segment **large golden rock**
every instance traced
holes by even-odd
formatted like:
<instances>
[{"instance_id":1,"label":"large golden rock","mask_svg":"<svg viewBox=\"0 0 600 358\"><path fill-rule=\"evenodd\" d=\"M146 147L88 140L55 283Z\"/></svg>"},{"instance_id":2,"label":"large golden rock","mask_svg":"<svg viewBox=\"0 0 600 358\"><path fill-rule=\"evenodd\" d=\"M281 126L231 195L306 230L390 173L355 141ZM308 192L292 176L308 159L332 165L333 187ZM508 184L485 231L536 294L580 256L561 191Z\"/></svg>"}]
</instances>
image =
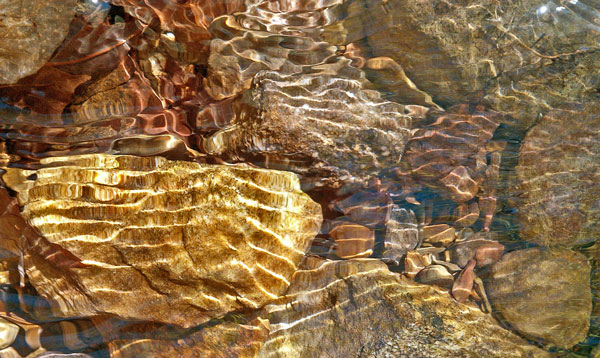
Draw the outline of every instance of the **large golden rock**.
<instances>
[{"instance_id":1,"label":"large golden rock","mask_svg":"<svg viewBox=\"0 0 600 358\"><path fill-rule=\"evenodd\" d=\"M9 169L3 178L10 187L16 190L26 218L45 238L28 248L25 263L28 276L40 294L49 299L56 316L87 316L106 312L128 319L148 320L187 326L196 325L231 311L258 308L278 297L288 287L290 278L321 225L321 207L300 191L298 179L294 174L239 166L216 166L167 160L161 157L142 158L129 156L82 155L44 159L42 163L45 167L36 171ZM54 256L46 246L53 244L71 253L79 262L66 265L48 259Z\"/></svg>"},{"instance_id":2,"label":"large golden rock","mask_svg":"<svg viewBox=\"0 0 600 358\"><path fill-rule=\"evenodd\" d=\"M590 267L585 256L574 251L562 249L547 249L538 247L506 253L501 260L492 266L490 278L486 280L485 285L488 297L495 311L501 315L511 326L525 337L562 348L569 348L583 340L587 335L592 307L592 295L590 287Z\"/></svg>"},{"instance_id":3,"label":"large golden rock","mask_svg":"<svg viewBox=\"0 0 600 358\"><path fill-rule=\"evenodd\" d=\"M474 306L457 303L447 292L432 286L416 283L389 271L383 262L371 259L353 259L355 260L318 262L304 270L297 271L286 295L264 308L264 315L270 320L271 333L259 353L259 358L276 357L399 357L403 356L419 358L448 357L545 357L550 355L500 326L492 317Z\"/></svg>"},{"instance_id":4,"label":"large golden rock","mask_svg":"<svg viewBox=\"0 0 600 358\"><path fill-rule=\"evenodd\" d=\"M518 164L515 169L517 181L511 196L512 204L516 207L520 233L525 240L542 245L568 247L589 242L600 236L600 206L598 200L600 193L600 106L594 103L565 105L552 111L540 119L536 125L529 130L521 145Z\"/></svg>"}]
</instances>

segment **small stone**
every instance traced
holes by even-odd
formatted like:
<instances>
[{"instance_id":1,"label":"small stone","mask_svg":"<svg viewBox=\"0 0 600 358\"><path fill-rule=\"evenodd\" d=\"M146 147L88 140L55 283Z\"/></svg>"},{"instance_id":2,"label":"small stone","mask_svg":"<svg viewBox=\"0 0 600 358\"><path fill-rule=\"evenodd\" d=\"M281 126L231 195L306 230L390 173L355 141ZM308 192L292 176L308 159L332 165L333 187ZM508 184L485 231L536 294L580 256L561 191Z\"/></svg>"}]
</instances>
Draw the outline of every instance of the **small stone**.
<instances>
[{"instance_id":1,"label":"small stone","mask_svg":"<svg viewBox=\"0 0 600 358\"><path fill-rule=\"evenodd\" d=\"M501 258L504 253L504 245L497 242L488 242L490 243L485 243L477 248L475 254L475 259L477 263L477 267L480 268L492 264L496 262Z\"/></svg>"},{"instance_id":2,"label":"small stone","mask_svg":"<svg viewBox=\"0 0 600 358\"><path fill-rule=\"evenodd\" d=\"M562 249L548 249L539 247L509 252L491 267L491 276L484 281L487 294L494 310L500 315L519 333L533 340L567 349L583 340L588 332L590 316L592 308L592 296L590 286L590 266L585 256L573 251Z\"/></svg>"},{"instance_id":3,"label":"small stone","mask_svg":"<svg viewBox=\"0 0 600 358\"><path fill-rule=\"evenodd\" d=\"M373 253L373 249L375 236L373 231L366 227L361 225L349 223L343 223L334 227L329 233L329 234L334 240L336 244L335 254L343 259L368 257Z\"/></svg>"},{"instance_id":4,"label":"small stone","mask_svg":"<svg viewBox=\"0 0 600 358\"><path fill-rule=\"evenodd\" d=\"M400 263L407 252L416 248L420 241L419 229L414 212L412 210L401 208L396 205L393 205L390 217L386 224L386 228L384 240L384 249L382 255L383 260L388 261L396 265Z\"/></svg>"},{"instance_id":5,"label":"small stone","mask_svg":"<svg viewBox=\"0 0 600 358\"><path fill-rule=\"evenodd\" d=\"M415 281L418 282L431 285L435 285L444 288L448 289L453 286L454 278L443 265L430 265L421 270L415 277Z\"/></svg>"},{"instance_id":6,"label":"small stone","mask_svg":"<svg viewBox=\"0 0 600 358\"><path fill-rule=\"evenodd\" d=\"M452 296L459 302L464 303L472 293L474 278L475 280L475 275L473 271L476 264L474 260L470 260L465 267L461 272L457 278L452 287Z\"/></svg>"},{"instance_id":7,"label":"small stone","mask_svg":"<svg viewBox=\"0 0 600 358\"><path fill-rule=\"evenodd\" d=\"M455 240L456 236L455 229L446 224L435 225L425 226L423 229L423 235L424 241L436 245L447 246L451 244Z\"/></svg>"},{"instance_id":8,"label":"small stone","mask_svg":"<svg viewBox=\"0 0 600 358\"><path fill-rule=\"evenodd\" d=\"M481 263L478 262L478 268L488 264L503 253L504 248L505 247L489 237L494 237L489 233L479 232L469 236L466 240L455 243L446 250L447 254L449 257L450 261L461 267L465 267L470 259L476 259L477 251L480 247L484 247L480 253L480 259Z\"/></svg>"},{"instance_id":9,"label":"small stone","mask_svg":"<svg viewBox=\"0 0 600 358\"><path fill-rule=\"evenodd\" d=\"M364 225L370 228L375 228L380 226L389 220L393 206L392 200L389 194L383 191L371 191L361 189L349 197L339 202L336 206L340 210L354 222Z\"/></svg>"},{"instance_id":10,"label":"small stone","mask_svg":"<svg viewBox=\"0 0 600 358\"><path fill-rule=\"evenodd\" d=\"M478 183L473 180L464 166L458 166L444 177L439 180L445 187L451 199L457 202L463 202L472 199L477 193L479 189Z\"/></svg>"},{"instance_id":11,"label":"small stone","mask_svg":"<svg viewBox=\"0 0 600 358\"><path fill-rule=\"evenodd\" d=\"M454 223L457 227L467 227L472 225L476 222L479 217L479 207L477 202L475 201L469 203L465 202L459 203L455 211L455 215L457 218Z\"/></svg>"},{"instance_id":12,"label":"small stone","mask_svg":"<svg viewBox=\"0 0 600 358\"><path fill-rule=\"evenodd\" d=\"M404 263L405 267L404 270L405 275L410 278L414 278L421 270L428 266L432 264L433 260L433 254L421 253L417 251L408 251L405 257Z\"/></svg>"},{"instance_id":13,"label":"small stone","mask_svg":"<svg viewBox=\"0 0 600 358\"><path fill-rule=\"evenodd\" d=\"M22 358L22 357L13 347L10 347L0 350L0 358Z\"/></svg>"}]
</instances>

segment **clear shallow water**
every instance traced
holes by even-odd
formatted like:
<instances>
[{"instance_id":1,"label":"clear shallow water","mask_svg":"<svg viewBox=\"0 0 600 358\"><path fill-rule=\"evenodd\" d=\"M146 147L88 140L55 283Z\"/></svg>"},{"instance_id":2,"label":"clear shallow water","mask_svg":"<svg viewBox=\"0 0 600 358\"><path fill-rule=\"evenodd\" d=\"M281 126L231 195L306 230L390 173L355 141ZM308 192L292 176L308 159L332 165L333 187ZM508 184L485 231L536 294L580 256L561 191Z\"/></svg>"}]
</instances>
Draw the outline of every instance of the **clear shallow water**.
<instances>
[{"instance_id":1,"label":"clear shallow water","mask_svg":"<svg viewBox=\"0 0 600 358\"><path fill-rule=\"evenodd\" d=\"M421 294L443 297L455 307L472 307L484 318L456 317L457 323L490 319L511 344L541 348L561 356L594 356L597 343L596 287L598 202L599 48L600 5L594 1L537 2L371 1L235 1L227 2L114 0L0 4L4 36L0 35L0 134L5 187L1 223L5 277L4 305L7 319L21 328L12 347L24 357L39 346L49 351L78 352L100 356L169 356L175 354L230 356L281 356L288 348L293 356L408 354L433 357L432 351L384 350L371 341L398 342L400 315L407 322L421 322L407 309L380 321L389 328L352 338L371 318L356 306L333 303L304 307L298 316L278 316L277 304L298 302L294 295L324 286L335 275L326 268L336 264L344 279L367 276L365 287L378 288L382 268L355 263L366 258L385 263L395 281L402 276L443 290ZM88 246L89 240L106 239L113 229L95 229L112 220L133 233L134 243L118 232L112 236L117 247L152 246L157 237L172 238L170 229L202 215L183 218L172 214L197 204L180 199L155 200L164 213L154 217L153 208L111 209L77 209L55 212L36 211L25 194L50 172L32 171L55 166L67 168L50 189L36 189L42 201L73 200L101 208L148 200L164 181L166 190L193 190L194 185L148 173L168 171L144 162L128 162L120 167L144 178L134 180L103 161L84 175L92 161L52 160L59 156L100 154L166 158L210 165L239 163L298 174L300 189L322 208L323 223L309 230L286 219L272 229L314 237L297 248L308 259L292 258L294 270L276 271L262 286L281 280L287 283L258 304L239 303L217 310L196 301L204 319L172 320L167 306L157 303L158 318L115 302L116 298L89 296L81 277L98 277L96 291L132 292L145 302L134 286L91 274L89 262L138 267L150 288L166 276L162 296L180 298L190 294L177 285L200 288L196 269L203 264L179 267L178 251L163 251L167 263L158 272L144 252L122 253L121 262L106 253L115 247ZM218 266L240 258L221 251L198 251L212 284L236 298L243 283L263 274L269 260L259 255L246 263L250 276ZM348 315L349 328L302 340L302 332L336 321L328 313L295 332L304 312L335 312L336 307ZM235 187L240 197L226 205L243 206L256 201L285 213L292 199L255 197L227 181L223 188ZM417 324L403 339L417 341L433 334L425 329L455 308L440 308L435 320ZM253 236L241 221L222 221L224 237ZM264 172L269 179L254 185L274 192L288 185L273 172ZM64 299L81 310L60 308L59 297L80 290L93 299ZM27 341L26 326L41 325L41 343ZM321 352L302 345L338 337L338 350L320 342ZM254 245L267 252L279 252L265 237L257 237ZM255 227L268 226L268 217L249 213ZM386 290L361 304L390 300ZM291 275L298 266L302 271L321 270L317 276ZM486 355L466 344L464 356ZM167 348L143 340L178 341ZM346 291L363 293L360 279ZM73 189L88 175L91 179L85 189ZM167 229L163 236L152 233L156 225ZM455 355L442 345L437 356ZM92 221L90 228L67 224ZM63 276L80 283L61 284ZM276 346L286 336L291 346ZM130 194L132 186L147 194ZM180 234L195 241L200 235ZM89 320L91 310L102 315ZM226 227L240 227L233 235Z\"/></svg>"}]
</instances>

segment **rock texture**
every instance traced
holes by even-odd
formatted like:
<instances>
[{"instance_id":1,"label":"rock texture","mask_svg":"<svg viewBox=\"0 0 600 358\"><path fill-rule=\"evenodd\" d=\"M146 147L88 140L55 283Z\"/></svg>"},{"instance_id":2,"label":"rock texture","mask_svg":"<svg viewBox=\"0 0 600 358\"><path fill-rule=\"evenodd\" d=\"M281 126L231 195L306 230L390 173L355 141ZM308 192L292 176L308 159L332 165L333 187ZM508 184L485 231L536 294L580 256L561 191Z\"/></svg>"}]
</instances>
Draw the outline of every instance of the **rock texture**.
<instances>
[{"instance_id":1,"label":"rock texture","mask_svg":"<svg viewBox=\"0 0 600 358\"><path fill-rule=\"evenodd\" d=\"M343 7L347 15L342 22L345 31L340 31L340 43L349 44L363 39L364 52L377 56L387 56L396 61L416 87L430 95L435 102L445 107L461 102L468 98L485 99L496 110L511 114L524 129L539 115L564 102L596 99L600 81L597 73L600 44L597 34L599 6L596 2L582 1L541 2L532 0L506 1L480 0L454 1L355 0L347 2Z\"/></svg>"},{"instance_id":2,"label":"rock texture","mask_svg":"<svg viewBox=\"0 0 600 358\"><path fill-rule=\"evenodd\" d=\"M336 19L331 9L341 2L340 0L324 1L254 1L247 1L247 7L245 11L215 19L211 24L209 30L213 38L210 43L210 56L208 60L208 75L204 84L210 96L219 99L230 97L250 88L254 76L261 70L268 70L287 75L300 73L313 70L326 63L332 62L338 48L322 39L323 28Z\"/></svg>"},{"instance_id":3,"label":"rock texture","mask_svg":"<svg viewBox=\"0 0 600 358\"><path fill-rule=\"evenodd\" d=\"M485 284L488 297L495 311L499 314L518 332L531 339L562 348L569 348L583 340L587 334L592 306L592 296L590 288L590 267L585 256L569 250L537 248L514 251L504 255L502 259L492 266L491 275Z\"/></svg>"},{"instance_id":4,"label":"rock texture","mask_svg":"<svg viewBox=\"0 0 600 358\"><path fill-rule=\"evenodd\" d=\"M433 123L415 131L407 145L403 160L409 164L412 177L418 182L441 189L451 199L457 202L466 202L478 194L480 187L486 178L486 172L488 168L486 144L490 142L502 116L496 112L485 111L482 107L470 109L468 105L460 105L455 107L448 113L435 113L431 115Z\"/></svg>"},{"instance_id":5,"label":"rock texture","mask_svg":"<svg viewBox=\"0 0 600 358\"><path fill-rule=\"evenodd\" d=\"M205 327L200 330L176 339L161 338L129 339L119 339L109 342L110 358L116 358L159 357L168 358L175 356L185 358L205 357L210 358L248 358L255 357L269 333L268 322L259 319L249 324L239 324L231 322L224 322L218 325Z\"/></svg>"},{"instance_id":6,"label":"rock texture","mask_svg":"<svg viewBox=\"0 0 600 358\"><path fill-rule=\"evenodd\" d=\"M390 213L390 217L386 224L384 240L384 248L382 254L383 260L398 266L408 251L415 249L419 244L421 240L421 230L418 226L414 212L412 210L398 207L394 204Z\"/></svg>"},{"instance_id":7,"label":"rock texture","mask_svg":"<svg viewBox=\"0 0 600 358\"><path fill-rule=\"evenodd\" d=\"M3 176L6 183L16 190L26 218L45 237L28 248L25 263L28 276L40 294L50 300L57 316L85 316L108 312L127 319L149 320L188 326L196 325L234 310L258 308L279 296L287 288L290 278L318 230L322 219L320 207L299 189L299 183L295 174L233 166L214 166L172 161L159 157L146 158L104 155L84 155L80 156L48 158L42 161L44 168L34 171L11 169ZM53 257L52 248L64 250L71 255L71 264L49 259Z\"/></svg>"},{"instance_id":8,"label":"rock texture","mask_svg":"<svg viewBox=\"0 0 600 358\"><path fill-rule=\"evenodd\" d=\"M37 72L50 58L54 51L60 44L66 35L71 20L75 12L76 0L54 0L43 2L32 0L19 1L1 0L0 5L0 84L9 84L17 82L19 79Z\"/></svg>"},{"instance_id":9,"label":"rock texture","mask_svg":"<svg viewBox=\"0 0 600 358\"><path fill-rule=\"evenodd\" d=\"M233 107L235 115L229 127L220 131L205 141L205 148L208 153L220 156L231 161L243 161L250 160L264 167L291 170L304 176L332 181L343 180L363 180L385 168L397 165L409 136L411 121L409 110L395 103L382 101L377 92L363 89L360 74L354 69L347 67L351 77L327 74L306 74L294 76L284 76L274 72L262 72L255 77L253 87Z\"/></svg>"},{"instance_id":10,"label":"rock texture","mask_svg":"<svg viewBox=\"0 0 600 358\"><path fill-rule=\"evenodd\" d=\"M208 28L213 19L221 15L243 10L245 1L239 0L217 1L178 1L160 0L156 1L144 0L112 0L111 3L121 6L132 16L144 26L150 27L145 33L148 44L152 44L158 48L153 48L155 53L159 52L185 63L191 63L195 62L206 63L209 47L210 35Z\"/></svg>"},{"instance_id":11,"label":"rock texture","mask_svg":"<svg viewBox=\"0 0 600 358\"><path fill-rule=\"evenodd\" d=\"M547 114L526 135L521 146L518 164L516 168L517 184L512 194L520 229L521 236L528 241L548 246L561 246L566 247L589 242L600 235L600 176L598 171L600 167L600 106L593 102L585 105L577 104L566 105Z\"/></svg>"},{"instance_id":12,"label":"rock texture","mask_svg":"<svg viewBox=\"0 0 600 358\"><path fill-rule=\"evenodd\" d=\"M464 357L547 357L547 353L501 327L491 316L484 314L477 308L455 302L448 294L436 288L404 279L388 270L385 264L377 260L363 259L359 260L317 262L314 266L297 272L285 296L265 307L264 311L271 324L271 332L258 357L380 357L385 357L384 351L395 357L403 356L422 358L457 356Z\"/></svg>"}]
</instances>

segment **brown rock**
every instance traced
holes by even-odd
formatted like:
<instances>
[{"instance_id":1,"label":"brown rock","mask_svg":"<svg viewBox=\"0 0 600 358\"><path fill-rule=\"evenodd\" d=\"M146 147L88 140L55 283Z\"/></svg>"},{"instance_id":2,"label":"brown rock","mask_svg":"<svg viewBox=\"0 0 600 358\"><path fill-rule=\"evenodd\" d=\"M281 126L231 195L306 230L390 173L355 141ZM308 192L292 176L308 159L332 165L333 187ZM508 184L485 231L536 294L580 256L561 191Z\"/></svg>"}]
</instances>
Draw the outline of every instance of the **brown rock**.
<instances>
[{"instance_id":1,"label":"brown rock","mask_svg":"<svg viewBox=\"0 0 600 358\"><path fill-rule=\"evenodd\" d=\"M552 2L542 3L531 0L506 1L481 0L453 1L355 0L345 4L345 16L340 27L344 28L342 44L355 43L366 36L365 52L378 56L386 56L395 60L403 69L409 79L421 90L429 94L438 105L446 106L462 102L467 98L486 99L494 109L509 114L518 120L519 127L526 128L542 113L561 103L575 101L594 101L600 80L596 75L599 64L597 52L600 47L596 21L599 8L597 4L583 1L558 3ZM393 83L388 90L393 90Z\"/></svg>"},{"instance_id":2,"label":"brown rock","mask_svg":"<svg viewBox=\"0 0 600 358\"><path fill-rule=\"evenodd\" d=\"M431 265L426 267L417 274L414 281L426 284L438 286L442 288L449 289L452 285L454 281L454 277L452 275L444 266L440 265Z\"/></svg>"},{"instance_id":3,"label":"brown rock","mask_svg":"<svg viewBox=\"0 0 600 358\"><path fill-rule=\"evenodd\" d=\"M66 35L71 20L75 12L76 0L52 0L45 2L41 2L33 0L18 1L2 0L0 4L1 11L0 16L0 84L8 84L15 83L20 79L36 72L47 62L54 51L60 44Z\"/></svg>"},{"instance_id":4,"label":"brown rock","mask_svg":"<svg viewBox=\"0 0 600 358\"><path fill-rule=\"evenodd\" d=\"M342 223L335 226L328 234L334 239L336 246L335 254L344 259L369 257L373 252L373 250L375 235L373 231L366 227L361 225L349 223Z\"/></svg>"},{"instance_id":5,"label":"brown rock","mask_svg":"<svg viewBox=\"0 0 600 358\"><path fill-rule=\"evenodd\" d=\"M543 117L527 134L523 141L519 155L519 161L515 171L517 175L517 184L513 193L513 204L517 209L517 216L520 226L520 234L525 240L546 246L557 246L568 247L589 242L600 235L600 206L597 199L600 194L600 177L598 170L600 166L600 106L594 103L589 103L584 105L572 104L552 111Z\"/></svg>"},{"instance_id":6,"label":"brown rock","mask_svg":"<svg viewBox=\"0 0 600 358\"><path fill-rule=\"evenodd\" d=\"M472 225L476 222L479 217L479 208L477 202L474 201L469 203L463 202L458 205L455 211L456 220L454 224L459 227L467 227Z\"/></svg>"},{"instance_id":7,"label":"brown rock","mask_svg":"<svg viewBox=\"0 0 600 358\"><path fill-rule=\"evenodd\" d=\"M293 174L245 167L200 165L196 163L169 161L160 157L146 158L104 155L84 155L44 159L42 163L45 167L34 172L9 169L4 179L19 195L24 217L45 236L28 248L25 263L27 274L39 293L50 301L56 316L86 316L108 312L127 319L149 320L188 326L196 325L234 310L259 308L282 293L287 288L290 278L318 230L322 219L320 207L300 191L298 179ZM50 261L57 248L71 255L73 264Z\"/></svg>"},{"instance_id":8,"label":"brown rock","mask_svg":"<svg viewBox=\"0 0 600 358\"><path fill-rule=\"evenodd\" d=\"M477 263L477 267L482 267L493 263L499 260L502 256L504 252L504 246L493 239L493 234L482 232L474 234L466 239L465 241L457 242L448 248L448 256L450 261L464 268L470 260L474 259Z\"/></svg>"},{"instance_id":9,"label":"brown rock","mask_svg":"<svg viewBox=\"0 0 600 358\"><path fill-rule=\"evenodd\" d=\"M407 144L403 159L411 168L410 174L416 181L439 189L450 199L459 203L469 201L479 193L483 183L487 180L495 180L487 175L495 173L486 171L488 167L486 157L487 151L486 144L490 142L502 116L498 112L485 111L479 106L471 109L466 105L460 105L452 108L449 113L441 112L431 112L430 115L435 122L415 131L413 135Z\"/></svg>"},{"instance_id":10,"label":"brown rock","mask_svg":"<svg viewBox=\"0 0 600 358\"><path fill-rule=\"evenodd\" d=\"M297 271L285 296L265 307L264 316L270 320L271 332L257 357L349 357L359 355L365 357L381 357L387 349L390 356L404 356L417 358L458 356L465 357L547 357L547 353L499 326L495 320L475 307L458 303L440 289L401 278L398 274L391 273L383 263L377 260L361 259L361 260L327 261L312 269Z\"/></svg>"},{"instance_id":11,"label":"brown rock","mask_svg":"<svg viewBox=\"0 0 600 358\"><path fill-rule=\"evenodd\" d=\"M206 140L205 147L208 153L222 157L230 161L251 161L264 167L290 170L316 180L325 178L325 182L348 181L363 181L383 169L396 166L401 158L404 144L408 139L411 120L401 105L381 100L378 93L363 89L358 71L350 67L343 67L357 77L314 73L292 76L284 76L277 73L264 71L255 77L253 87L234 106L235 116L229 127L218 132Z\"/></svg>"},{"instance_id":12,"label":"brown rock","mask_svg":"<svg viewBox=\"0 0 600 358\"><path fill-rule=\"evenodd\" d=\"M87 86L79 96L73 100L71 108L74 123L86 123L100 121L113 117L134 116L150 106L161 108L159 99L154 93L149 82L142 74L132 57L127 56L113 71Z\"/></svg>"},{"instance_id":13,"label":"brown rock","mask_svg":"<svg viewBox=\"0 0 600 358\"><path fill-rule=\"evenodd\" d=\"M457 301L462 303L466 301L471 294L475 277L475 275L473 271L476 263L474 260L470 260L465 267L458 276L456 280L452 286L452 295Z\"/></svg>"},{"instance_id":14,"label":"brown rock","mask_svg":"<svg viewBox=\"0 0 600 358\"><path fill-rule=\"evenodd\" d=\"M5 98L2 102L37 113L58 115L62 114L66 106L70 103L76 88L90 79L89 75L74 75L51 66L44 66L34 74L20 79L15 85L2 88L0 86L0 96ZM4 121L10 118L3 118Z\"/></svg>"},{"instance_id":15,"label":"brown rock","mask_svg":"<svg viewBox=\"0 0 600 358\"><path fill-rule=\"evenodd\" d=\"M494 263L498 261L503 256L504 252L504 245L497 242L490 242L482 245L477 248L475 254L475 259L477 263L477 267L483 267Z\"/></svg>"},{"instance_id":16,"label":"brown rock","mask_svg":"<svg viewBox=\"0 0 600 358\"><path fill-rule=\"evenodd\" d=\"M436 225L431 225L423 227L423 240L430 243L435 245L448 246L454 241L456 237L456 233L455 229L446 224L440 224Z\"/></svg>"},{"instance_id":17,"label":"brown rock","mask_svg":"<svg viewBox=\"0 0 600 358\"><path fill-rule=\"evenodd\" d=\"M211 36L208 29L213 19L226 14L230 14L244 9L244 1L236 0L221 2L205 1L201 2L193 1L176 2L165 0L152 1L148 0L113 0L112 3L123 7L125 11L142 23L141 26L147 26L155 30L145 32L148 43L157 42L158 50L168 56L181 62L188 63L198 62L206 64Z\"/></svg>"},{"instance_id":18,"label":"brown rock","mask_svg":"<svg viewBox=\"0 0 600 358\"><path fill-rule=\"evenodd\" d=\"M562 348L569 348L586 338L592 306L592 297L589 283L590 277L590 267L584 255L568 250L537 248L515 251L505 254L501 260L492 266L491 277L485 281L486 292L495 311L499 314L518 332L531 339Z\"/></svg>"}]
</instances>

